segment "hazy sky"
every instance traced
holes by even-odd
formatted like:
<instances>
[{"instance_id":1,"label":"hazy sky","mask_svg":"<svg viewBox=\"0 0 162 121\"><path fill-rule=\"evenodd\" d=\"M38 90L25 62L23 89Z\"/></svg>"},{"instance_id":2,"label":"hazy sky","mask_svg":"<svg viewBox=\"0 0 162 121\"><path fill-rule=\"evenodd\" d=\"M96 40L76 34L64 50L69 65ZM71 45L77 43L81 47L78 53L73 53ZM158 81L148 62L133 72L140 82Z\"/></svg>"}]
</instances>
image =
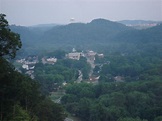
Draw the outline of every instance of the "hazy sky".
<instances>
[{"instance_id":1,"label":"hazy sky","mask_svg":"<svg viewBox=\"0 0 162 121\"><path fill-rule=\"evenodd\" d=\"M0 0L0 13L5 13L10 24L22 25L26 25L26 26L38 24L53 23L63 23L65 24L70 22L70 18L75 18L75 22L89 22L93 19L98 18L104 18L106 19L115 21L120 20L125 20L127 19L132 20L136 19L145 20L162 20L162 0Z\"/></svg>"}]
</instances>

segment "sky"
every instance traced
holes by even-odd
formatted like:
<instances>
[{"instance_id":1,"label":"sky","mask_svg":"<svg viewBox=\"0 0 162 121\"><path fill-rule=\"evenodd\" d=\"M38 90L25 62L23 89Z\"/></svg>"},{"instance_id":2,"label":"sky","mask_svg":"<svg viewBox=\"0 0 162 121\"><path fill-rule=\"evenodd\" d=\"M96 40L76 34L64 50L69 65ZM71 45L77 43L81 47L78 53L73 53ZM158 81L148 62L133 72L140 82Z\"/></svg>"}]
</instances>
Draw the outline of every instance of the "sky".
<instances>
[{"instance_id":1,"label":"sky","mask_svg":"<svg viewBox=\"0 0 162 121\"><path fill-rule=\"evenodd\" d=\"M93 19L102 18L109 20L115 21L124 20L149 20L162 21L162 0L0 0L0 13L4 13L8 16L6 17L9 22L9 24L13 24L25 26L28 26L40 24L46 24L53 23L62 24L66 24L70 23L70 19L74 17L74 22L81 22L86 23L92 21Z\"/></svg>"}]
</instances>

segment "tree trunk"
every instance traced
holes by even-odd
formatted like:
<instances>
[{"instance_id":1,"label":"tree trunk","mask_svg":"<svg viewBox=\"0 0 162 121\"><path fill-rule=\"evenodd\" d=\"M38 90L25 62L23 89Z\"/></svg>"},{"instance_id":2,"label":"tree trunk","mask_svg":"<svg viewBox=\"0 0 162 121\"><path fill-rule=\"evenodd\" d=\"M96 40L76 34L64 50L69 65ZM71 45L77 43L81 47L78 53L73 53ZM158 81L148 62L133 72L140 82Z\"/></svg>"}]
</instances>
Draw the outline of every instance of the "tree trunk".
<instances>
[{"instance_id":1,"label":"tree trunk","mask_svg":"<svg viewBox=\"0 0 162 121\"><path fill-rule=\"evenodd\" d=\"M14 102L13 111L13 120L15 116L15 104Z\"/></svg>"},{"instance_id":2,"label":"tree trunk","mask_svg":"<svg viewBox=\"0 0 162 121\"><path fill-rule=\"evenodd\" d=\"M1 106L0 113L1 117L0 115L0 120L2 121L3 117L3 110L2 112L3 108L2 107L3 105L1 101Z\"/></svg>"},{"instance_id":3,"label":"tree trunk","mask_svg":"<svg viewBox=\"0 0 162 121\"><path fill-rule=\"evenodd\" d=\"M27 107L28 99L27 101L27 97L26 95L25 100L26 110L26 112L28 108Z\"/></svg>"}]
</instances>

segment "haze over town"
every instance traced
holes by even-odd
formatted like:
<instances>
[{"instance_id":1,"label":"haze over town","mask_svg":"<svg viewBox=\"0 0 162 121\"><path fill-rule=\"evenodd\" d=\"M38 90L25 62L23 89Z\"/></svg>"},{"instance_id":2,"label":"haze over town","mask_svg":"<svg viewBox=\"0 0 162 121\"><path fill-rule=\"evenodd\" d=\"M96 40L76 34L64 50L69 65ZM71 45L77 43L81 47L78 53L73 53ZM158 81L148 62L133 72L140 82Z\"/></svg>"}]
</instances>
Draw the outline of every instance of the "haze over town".
<instances>
[{"instance_id":1,"label":"haze over town","mask_svg":"<svg viewBox=\"0 0 162 121\"><path fill-rule=\"evenodd\" d=\"M7 15L7 18L10 24L14 24L18 25L29 26L39 24L55 23L60 24L66 24L70 23L71 17L74 22L83 22L85 23L97 18L102 18L114 21L125 20L148 20L161 21L162 19L162 0L0 0L0 13L3 13Z\"/></svg>"}]
</instances>

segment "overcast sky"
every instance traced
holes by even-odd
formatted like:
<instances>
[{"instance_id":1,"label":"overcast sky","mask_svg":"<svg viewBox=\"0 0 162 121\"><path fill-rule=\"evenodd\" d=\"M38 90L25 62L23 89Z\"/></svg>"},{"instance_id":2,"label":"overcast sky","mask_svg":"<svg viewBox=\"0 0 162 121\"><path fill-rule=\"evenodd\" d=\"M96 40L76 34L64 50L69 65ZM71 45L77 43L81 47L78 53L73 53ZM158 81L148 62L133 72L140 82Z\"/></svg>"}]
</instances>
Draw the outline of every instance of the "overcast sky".
<instances>
[{"instance_id":1,"label":"overcast sky","mask_svg":"<svg viewBox=\"0 0 162 121\"><path fill-rule=\"evenodd\" d=\"M99 18L103 18L114 21L121 20L136 20L134 19L143 20L152 20L161 21L162 19L162 0L0 0L0 13L3 13L7 15L7 18L10 24L23 25L27 26L32 25L40 24L53 23L61 23L66 24L70 22L70 18L75 18L75 22L89 22L94 19Z\"/></svg>"}]
</instances>

